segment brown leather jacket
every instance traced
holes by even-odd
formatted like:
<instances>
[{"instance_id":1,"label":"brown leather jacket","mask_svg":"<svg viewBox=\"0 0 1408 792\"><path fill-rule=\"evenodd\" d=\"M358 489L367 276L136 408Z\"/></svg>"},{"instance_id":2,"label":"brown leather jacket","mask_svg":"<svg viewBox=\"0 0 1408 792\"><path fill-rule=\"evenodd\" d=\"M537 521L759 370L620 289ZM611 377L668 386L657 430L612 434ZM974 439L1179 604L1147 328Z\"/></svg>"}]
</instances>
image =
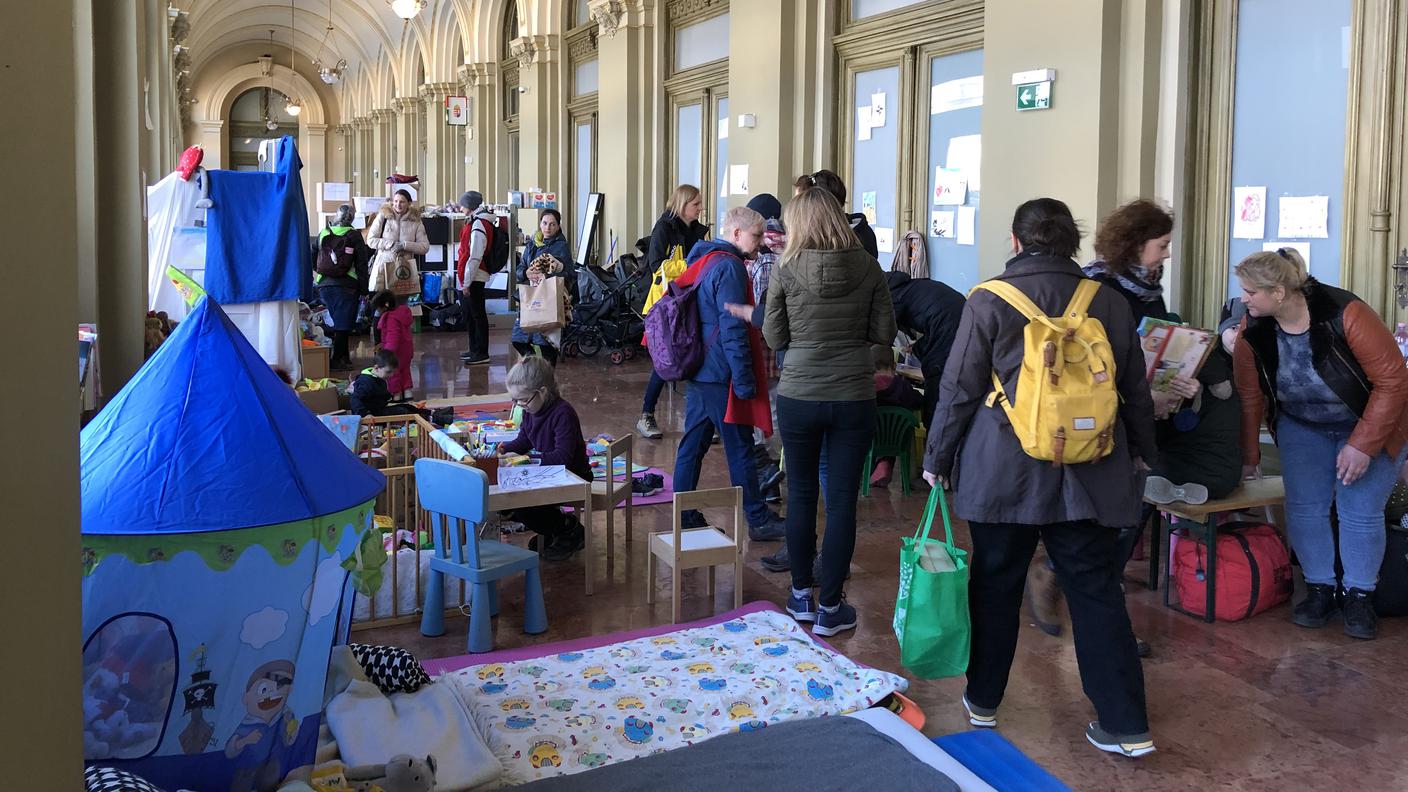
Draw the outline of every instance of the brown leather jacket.
<instances>
[{"instance_id":1,"label":"brown leather jacket","mask_svg":"<svg viewBox=\"0 0 1408 792\"><path fill-rule=\"evenodd\" d=\"M1408 369L1393 336L1372 308L1349 292L1310 280L1303 289L1309 309L1312 357L1316 371L1359 419L1347 443L1372 458L1385 451L1395 458L1408 440ZM1278 355L1274 317L1244 318L1234 356L1234 373L1242 404L1242 462L1250 466L1260 462L1259 435L1263 417L1275 438L1278 409L1275 385L1277 373Z\"/></svg>"}]
</instances>

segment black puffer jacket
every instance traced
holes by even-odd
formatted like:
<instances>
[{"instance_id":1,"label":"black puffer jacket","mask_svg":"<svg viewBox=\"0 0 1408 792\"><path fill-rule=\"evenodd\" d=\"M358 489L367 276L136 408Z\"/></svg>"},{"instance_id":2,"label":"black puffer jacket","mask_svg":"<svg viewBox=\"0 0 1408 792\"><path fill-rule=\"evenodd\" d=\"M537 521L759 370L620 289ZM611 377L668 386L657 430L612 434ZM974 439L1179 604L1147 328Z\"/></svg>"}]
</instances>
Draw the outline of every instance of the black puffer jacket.
<instances>
[{"instance_id":1,"label":"black puffer jacket","mask_svg":"<svg viewBox=\"0 0 1408 792\"><path fill-rule=\"evenodd\" d=\"M941 375L949 355L966 300L961 294L942 282L930 279L915 280L905 273L891 271L885 275L892 298L898 328L911 336L921 336L915 345L915 353L921 360L923 373L927 379L935 379Z\"/></svg>"},{"instance_id":2,"label":"black puffer jacket","mask_svg":"<svg viewBox=\"0 0 1408 792\"><path fill-rule=\"evenodd\" d=\"M682 219L671 212L667 211L662 214L653 227L648 245L645 262L649 272L654 273L665 259L669 258L672 248L678 246L682 248L683 255L688 256L695 244L707 238L709 234L708 227L697 221L687 224Z\"/></svg>"}]
</instances>

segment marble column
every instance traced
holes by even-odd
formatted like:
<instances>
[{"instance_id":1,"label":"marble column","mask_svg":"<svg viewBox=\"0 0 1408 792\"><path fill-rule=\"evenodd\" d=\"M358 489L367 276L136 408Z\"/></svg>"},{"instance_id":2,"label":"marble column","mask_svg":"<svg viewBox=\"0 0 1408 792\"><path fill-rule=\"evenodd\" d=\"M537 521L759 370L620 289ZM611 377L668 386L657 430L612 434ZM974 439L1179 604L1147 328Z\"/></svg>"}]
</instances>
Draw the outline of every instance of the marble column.
<instances>
[{"instance_id":1,"label":"marble column","mask_svg":"<svg viewBox=\"0 0 1408 792\"><path fill-rule=\"evenodd\" d=\"M393 107L396 113L395 129L396 133L396 150L394 171L408 175L417 175L418 123L423 112L423 104L418 96L396 97L393 101Z\"/></svg>"},{"instance_id":2,"label":"marble column","mask_svg":"<svg viewBox=\"0 0 1408 792\"><path fill-rule=\"evenodd\" d=\"M371 178L367 186L369 195L385 195L384 179L394 171L393 157L394 127L395 111L387 108L379 108L371 111L373 126L372 134L373 140L371 170Z\"/></svg>"},{"instance_id":3,"label":"marble column","mask_svg":"<svg viewBox=\"0 0 1408 792\"><path fill-rule=\"evenodd\" d=\"M453 136L458 127L447 125L444 110L446 99L456 91L457 87L454 83L444 82L422 85L421 95L424 105L424 120L426 132L426 163L425 172L421 174L422 194L429 200L444 203L454 200L459 194L455 186L453 158L454 154Z\"/></svg>"},{"instance_id":4,"label":"marble column","mask_svg":"<svg viewBox=\"0 0 1408 792\"><path fill-rule=\"evenodd\" d=\"M371 181L373 154L373 122L370 116L360 116L353 119L353 124L356 143L356 157L354 161L353 187L355 195L367 195L368 186Z\"/></svg>"},{"instance_id":5,"label":"marble column","mask_svg":"<svg viewBox=\"0 0 1408 792\"><path fill-rule=\"evenodd\" d=\"M465 157L466 189L478 190L491 200L502 200L503 185L506 181L507 157L500 157L499 132L502 128L498 63L476 63L463 65L460 73L470 104L470 124L466 132L466 150Z\"/></svg>"},{"instance_id":6,"label":"marble column","mask_svg":"<svg viewBox=\"0 0 1408 792\"><path fill-rule=\"evenodd\" d=\"M655 124L660 111L654 82L664 65L657 59L654 5L647 0L591 0L590 11L599 28L599 116L598 184L605 197L605 210L602 216L603 238L608 230L623 239L635 239L650 229L663 196L653 163L656 155Z\"/></svg>"},{"instance_id":7,"label":"marble column","mask_svg":"<svg viewBox=\"0 0 1408 792\"><path fill-rule=\"evenodd\" d=\"M524 190L535 187L564 196L570 187L564 177L566 114L566 101L561 66L561 38L556 35L524 36L513 40L510 50L519 61L520 73L519 147L520 152L519 183Z\"/></svg>"},{"instance_id":8,"label":"marble column","mask_svg":"<svg viewBox=\"0 0 1408 792\"><path fill-rule=\"evenodd\" d=\"M300 125L300 144L299 149L303 164L302 178L305 196L305 203L309 219L310 229L321 228L320 215L321 206L317 200L316 185L327 180L327 134L328 126L324 124L305 124Z\"/></svg>"}]
</instances>

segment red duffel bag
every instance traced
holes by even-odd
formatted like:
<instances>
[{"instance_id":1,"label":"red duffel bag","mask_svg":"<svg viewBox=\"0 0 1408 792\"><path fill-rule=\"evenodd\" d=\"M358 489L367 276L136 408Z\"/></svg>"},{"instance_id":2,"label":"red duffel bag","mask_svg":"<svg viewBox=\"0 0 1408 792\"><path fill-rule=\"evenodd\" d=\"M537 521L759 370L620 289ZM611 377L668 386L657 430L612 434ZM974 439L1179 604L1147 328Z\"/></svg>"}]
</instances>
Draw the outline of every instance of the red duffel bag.
<instances>
[{"instance_id":1,"label":"red duffel bag","mask_svg":"<svg viewBox=\"0 0 1408 792\"><path fill-rule=\"evenodd\" d=\"M1289 552L1279 533L1272 526L1256 523L1234 522L1219 527L1216 547L1215 618L1221 621L1243 620L1288 600L1292 594L1293 582ZM1180 534L1174 550L1172 575L1182 609L1202 617L1206 611L1206 579L1207 549L1205 543Z\"/></svg>"}]
</instances>

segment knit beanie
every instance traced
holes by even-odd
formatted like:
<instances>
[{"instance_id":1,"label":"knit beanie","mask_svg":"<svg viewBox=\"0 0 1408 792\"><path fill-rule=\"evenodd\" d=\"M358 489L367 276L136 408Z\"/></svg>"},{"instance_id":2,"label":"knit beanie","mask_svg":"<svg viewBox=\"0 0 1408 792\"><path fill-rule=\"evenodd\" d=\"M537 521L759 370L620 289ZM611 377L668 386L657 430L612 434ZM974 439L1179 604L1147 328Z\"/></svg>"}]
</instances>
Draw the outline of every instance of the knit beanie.
<instances>
[{"instance_id":1,"label":"knit beanie","mask_svg":"<svg viewBox=\"0 0 1408 792\"><path fill-rule=\"evenodd\" d=\"M477 191L467 191L461 195L457 203L462 209L471 212L482 206L484 199L481 193Z\"/></svg>"},{"instance_id":2,"label":"knit beanie","mask_svg":"<svg viewBox=\"0 0 1408 792\"><path fill-rule=\"evenodd\" d=\"M747 208L754 210L766 220L774 220L780 218L782 211L782 204L773 194L763 193L755 196L747 202Z\"/></svg>"}]
</instances>

